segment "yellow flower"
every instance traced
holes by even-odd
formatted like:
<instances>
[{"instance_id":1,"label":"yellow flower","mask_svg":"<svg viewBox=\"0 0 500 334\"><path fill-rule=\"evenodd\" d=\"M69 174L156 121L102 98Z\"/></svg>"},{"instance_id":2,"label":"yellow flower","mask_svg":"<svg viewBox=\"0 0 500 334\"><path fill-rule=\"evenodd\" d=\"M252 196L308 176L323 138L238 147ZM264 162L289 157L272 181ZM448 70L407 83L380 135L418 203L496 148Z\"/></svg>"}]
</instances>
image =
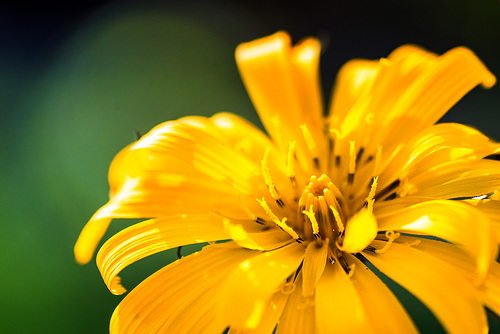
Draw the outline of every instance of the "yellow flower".
<instances>
[{"instance_id":1,"label":"yellow flower","mask_svg":"<svg viewBox=\"0 0 500 334\"><path fill-rule=\"evenodd\" d=\"M381 61L351 60L339 72L327 118L324 117L318 69L320 46L316 39L307 39L292 48L289 36L282 32L238 46L235 58L244 82L269 137L236 115L224 113L208 118L193 116L161 124L117 155L109 169L110 201L96 212L83 230L74 249L78 263L88 263L112 218L148 218L113 235L100 249L96 261L107 287L115 294L124 294L118 275L125 267L151 254L189 244L210 242L204 249L172 263L150 276L126 296L113 313L110 326L111 333L220 333L230 326L230 333L278 333L413 333L417 329L395 296L370 269L375 267L420 299L450 333L484 333L489 331L484 306L500 314L500 265L496 261L500 228L500 162L484 158L500 152L500 146L471 127L451 123L435 124L447 110L476 85L491 87L496 79L469 49L459 47L439 56L412 45L402 46Z\"/></svg>"}]
</instances>

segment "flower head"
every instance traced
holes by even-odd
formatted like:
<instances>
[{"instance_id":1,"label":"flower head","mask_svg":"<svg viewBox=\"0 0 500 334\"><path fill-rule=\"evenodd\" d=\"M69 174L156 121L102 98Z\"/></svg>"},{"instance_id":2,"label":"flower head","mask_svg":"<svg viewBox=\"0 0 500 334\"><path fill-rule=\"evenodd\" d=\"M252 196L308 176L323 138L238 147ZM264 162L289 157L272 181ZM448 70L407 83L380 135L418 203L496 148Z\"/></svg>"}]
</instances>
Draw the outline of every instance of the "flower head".
<instances>
[{"instance_id":1,"label":"flower head","mask_svg":"<svg viewBox=\"0 0 500 334\"><path fill-rule=\"evenodd\" d=\"M375 267L412 293L429 308L448 331L455 333L484 333L488 328L484 305L500 315L500 265L495 261L500 233L500 204L497 193L500 188L500 162L486 158L500 152L500 146L471 127L450 123L435 124L459 99L479 83L487 88L495 84L495 78L471 51L460 47L438 56L411 45L402 46L381 61L351 60L339 72L328 114L324 116L318 70L320 43L313 37L292 47L288 34L282 32L238 46L235 57L244 82L268 135L234 114L222 113L209 118L193 116L161 124L117 155L109 169L110 199L87 223L74 249L79 263L88 263L112 218L143 218L147 220L126 228L106 241L97 255L97 263L107 287L115 294L125 293L117 274L127 266L151 254L189 244L210 242L203 250L179 259L150 276L126 296L112 315L110 330L114 333L149 332L221 333L225 328L270 333L313 333L352 332L409 333L417 331L410 317L387 286L370 270Z\"/></svg>"}]
</instances>

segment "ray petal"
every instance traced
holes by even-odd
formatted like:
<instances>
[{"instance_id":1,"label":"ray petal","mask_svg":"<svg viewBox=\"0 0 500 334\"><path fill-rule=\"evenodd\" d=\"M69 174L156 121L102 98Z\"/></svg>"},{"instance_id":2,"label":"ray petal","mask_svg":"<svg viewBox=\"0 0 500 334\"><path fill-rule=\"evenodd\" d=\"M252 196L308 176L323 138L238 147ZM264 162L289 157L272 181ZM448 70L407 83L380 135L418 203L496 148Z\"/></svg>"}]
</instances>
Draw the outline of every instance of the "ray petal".
<instances>
[{"instance_id":1,"label":"ray petal","mask_svg":"<svg viewBox=\"0 0 500 334\"><path fill-rule=\"evenodd\" d=\"M242 249L231 243L206 246L202 251L183 258L165 267L149 277L129 293L114 311L110 325L110 333L154 333L161 329L164 332L176 332L169 330L178 328L179 324L183 324L187 315L190 320L186 323L199 329L201 324L207 323L214 332L222 332L227 325L219 321L215 314L216 307L212 307L219 302L221 283L230 271L242 261L258 254L260 252Z\"/></svg>"},{"instance_id":2,"label":"ray petal","mask_svg":"<svg viewBox=\"0 0 500 334\"><path fill-rule=\"evenodd\" d=\"M372 333L372 329L366 314L363 304L356 287L337 261L335 264L328 263L322 276L317 285L315 297L316 315L316 325L318 333Z\"/></svg>"},{"instance_id":3,"label":"ray petal","mask_svg":"<svg viewBox=\"0 0 500 334\"><path fill-rule=\"evenodd\" d=\"M488 329L487 321L483 307L475 294L475 290L470 282L458 271L452 266L412 247L393 244L389 250L383 254L374 254L370 252L363 252L364 256L381 271L421 300L436 316L447 330L451 333L487 333ZM384 243L380 241L374 241L374 246L382 248Z\"/></svg>"},{"instance_id":4,"label":"ray petal","mask_svg":"<svg viewBox=\"0 0 500 334\"><path fill-rule=\"evenodd\" d=\"M310 333L312 334L317 333L315 321L315 309L314 296L304 297L302 290L302 275L299 274L294 284L295 289L294 289L289 298L276 329L276 334L295 334Z\"/></svg>"},{"instance_id":5,"label":"ray petal","mask_svg":"<svg viewBox=\"0 0 500 334\"><path fill-rule=\"evenodd\" d=\"M241 262L239 266L232 271L225 281L221 289L221 292L223 300L220 304L219 314L226 319L229 324L233 327L242 329L247 328L252 329L257 327L269 301L276 292L279 291L281 284L299 267L304 255L304 247L294 242L292 244L273 251L266 252L246 261Z\"/></svg>"},{"instance_id":6,"label":"ray petal","mask_svg":"<svg viewBox=\"0 0 500 334\"><path fill-rule=\"evenodd\" d=\"M75 247L75 254L78 262L85 263L89 261L100 239L105 232L112 218L155 218L161 216L167 216L174 212L185 214L192 213L206 213L227 208L239 208L237 197L238 191L245 193L257 193L265 190L265 186L254 180L262 178L259 164L252 158L271 143L260 132L236 117L232 117L227 114L219 114L210 119L203 117L188 117L158 125L134 144L130 145L117 155L110 168L109 179L111 190L110 201L95 213L82 232ZM236 150L235 147L242 140L250 143L246 150ZM234 127L240 128L242 137L239 142Z\"/></svg>"},{"instance_id":7,"label":"ray petal","mask_svg":"<svg viewBox=\"0 0 500 334\"><path fill-rule=\"evenodd\" d=\"M351 279L363 304L366 313L375 332L380 334L419 333L408 314L396 297L386 285L367 267L362 262L352 255L348 253L344 255L349 265L354 271L353 275Z\"/></svg>"},{"instance_id":8,"label":"ray petal","mask_svg":"<svg viewBox=\"0 0 500 334\"><path fill-rule=\"evenodd\" d=\"M106 284L112 293L122 295L125 291L119 282L118 274L129 265L143 258L162 251L185 245L225 239L229 239L229 234L225 231L221 219L212 215L179 215L148 220L131 226L114 235L100 249L97 256L97 265Z\"/></svg>"},{"instance_id":9,"label":"ray petal","mask_svg":"<svg viewBox=\"0 0 500 334\"><path fill-rule=\"evenodd\" d=\"M391 230L412 233L421 233L438 237L453 243L464 245L468 252L476 258L476 274L477 283L481 282L485 277L488 271L490 264L495 261L497 251L495 242L490 231L490 224L488 218L472 206L458 201L451 201L437 200L417 204L395 212L391 216L378 217L379 230L384 231Z\"/></svg>"}]
</instances>

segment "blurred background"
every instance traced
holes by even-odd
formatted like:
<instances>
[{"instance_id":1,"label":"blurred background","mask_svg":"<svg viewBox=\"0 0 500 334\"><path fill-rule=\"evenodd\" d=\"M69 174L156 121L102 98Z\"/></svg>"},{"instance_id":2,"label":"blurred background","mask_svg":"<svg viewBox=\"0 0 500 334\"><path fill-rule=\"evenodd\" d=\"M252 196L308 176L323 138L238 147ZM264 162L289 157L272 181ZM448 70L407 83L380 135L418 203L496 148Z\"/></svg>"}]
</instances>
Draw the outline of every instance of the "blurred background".
<instances>
[{"instance_id":1,"label":"blurred background","mask_svg":"<svg viewBox=\"0 0 500 334\"><path fill-rule=\"evenodd\" d=\"M325 95L329 95L336 72L343 63L354 57L377 58L385 56L401 44L414 43L439 53L459 45L471 47L495 74L500 75L500 3L496 0L346 1L263 1L178 1L118 1L54 2L42 1L35 5L20 2L0 4L0 146L1 152L0 175L0 333L107 333L110 316L121 298L108 293L94 262L84 266L76 264L72 251L79 232L93 212L108 200L107 171L112 158L119 150L134 140L136 130L144 133L159 123L186 115L211 115L220 111L229 111L242 115L257 124L258 120L237 73L232 53L237 44L282 30L290 32L295 42L306 36L319 36L327 47L320 61ZM453 108L445 119L471 125L500 141L500 89L498 85L489 91L475 89ZM129 289L160 267L176 258L175 250L141 261L122 273L124 284ZM394 286L423 332L443 332L441 328L426 309L401 288ZM108 236L123 227L125 222L115 222ZM493 332L499 330L498 321L492 319Z\"/></svg>"}]
</instances>

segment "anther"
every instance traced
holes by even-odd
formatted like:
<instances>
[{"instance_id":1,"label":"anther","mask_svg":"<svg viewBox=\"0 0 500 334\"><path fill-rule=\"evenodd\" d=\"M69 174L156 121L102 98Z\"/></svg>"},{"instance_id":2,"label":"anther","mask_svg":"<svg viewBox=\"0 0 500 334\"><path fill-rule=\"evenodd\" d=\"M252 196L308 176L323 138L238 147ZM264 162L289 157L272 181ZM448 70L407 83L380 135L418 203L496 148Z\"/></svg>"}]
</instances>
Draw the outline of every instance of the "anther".
<instances>
[{"instance_id":1,"label":"anther","mask_svg":"<svg viewBox=\"0 0 500 334\"><path fill-rule=\"evenodd\" d=\"M348 184L352 184L354 180L354 176L356 169L356 153L355 142L356 141L353 140L349 141L350 146L349 153L349 157L348 176Z\"/></svg>"},{"instance_id":2,"label":"anther","mask_svg":"<svg viewBox=\"0 0 500 334\"><path fill-rule=\"evenodd\" d=\"M376 177L374 177L371 186L370 191L366 199L366 200L365 204L369 211L369 212L373 212L373 206L375 199L374 199L378 183L378 176Z\"/></svg>"},{"instance_id":3,"label":"anther","mask_svg":"<svg viewBox=\"0 0 500 334\"><path fill-rule=\"evenodd\" d=\"M283 231L287 233L298 242L300 243L303 241L295 231L289 226L286 223L287 218L283 217L281 220L272 212L264 198L261 199L263 200L256 199L263 208L266 213L276 225L282 229Z\"/></svg>"}]
</instances>

